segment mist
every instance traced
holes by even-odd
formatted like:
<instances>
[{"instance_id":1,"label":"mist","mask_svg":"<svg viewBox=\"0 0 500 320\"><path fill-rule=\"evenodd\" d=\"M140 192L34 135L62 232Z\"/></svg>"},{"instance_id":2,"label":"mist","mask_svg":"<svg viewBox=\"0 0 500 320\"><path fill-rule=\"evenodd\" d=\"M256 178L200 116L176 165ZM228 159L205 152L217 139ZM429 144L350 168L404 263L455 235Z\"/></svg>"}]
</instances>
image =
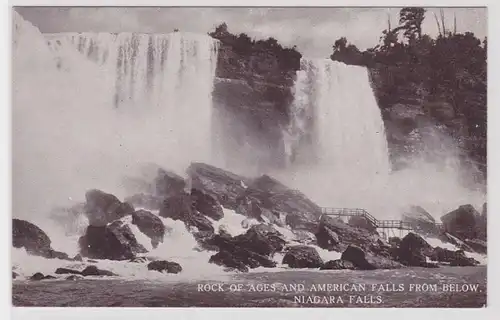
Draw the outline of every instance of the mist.
<instances>
[{"instance_id":1,"label":"mist","mask_svg":"<svg viewBox=\"0 0 500 320\"><path fill-rule=\"evenodd\" d=\"M214 69L210 65L200 70L200 65L212 61L208 59L199 59L198 70L178 70L179 77L170 82L170 102L159 105L141 97L125 100L119 107L115 106L116 75L110 73L109 68L100 66L69 46L62 46L56 54L48 49L42 34L15 13L13 86L13 216L43 223L51 209L60 206L67 206L83 201L87 190L97 188L123 198L126 194L125 177L132 176L140 177L145 175L144 165L154 163L182 175L191 161L210 161L210 142L206 139L210 129L211 109L210 95L212 83ZM137 84L147 80L138 77L137 69L131 68ZM197 53L191 51L184 54L184 58ZM199 41L188 37L182 41Z\"/></svg>"}]
</instances>

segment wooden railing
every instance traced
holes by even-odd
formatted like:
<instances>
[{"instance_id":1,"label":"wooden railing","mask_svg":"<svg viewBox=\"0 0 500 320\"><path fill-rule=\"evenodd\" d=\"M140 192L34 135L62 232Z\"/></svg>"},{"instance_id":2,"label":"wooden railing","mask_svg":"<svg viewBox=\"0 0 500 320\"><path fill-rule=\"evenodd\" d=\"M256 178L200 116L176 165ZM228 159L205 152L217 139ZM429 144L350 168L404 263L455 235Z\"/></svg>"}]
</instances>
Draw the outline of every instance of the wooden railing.
<instances>
[{"instance_id":1,"label":"wooden railing","mask_svg":"<svg viewBox=\"0 0 500 320\"><path fill-rule=\"evenodd\" d=\"M340 217L345 217L362 216L367 220L376 228L392 229L407 230L414 230L413 226L409 223L401 220L379 220L374 217L370 214L364 209L356 208L322 208L322 213L325 215L330 215ZM436 228L442 229L444 225L440 224L436 224Z\"/></svg>"}]
</instances>

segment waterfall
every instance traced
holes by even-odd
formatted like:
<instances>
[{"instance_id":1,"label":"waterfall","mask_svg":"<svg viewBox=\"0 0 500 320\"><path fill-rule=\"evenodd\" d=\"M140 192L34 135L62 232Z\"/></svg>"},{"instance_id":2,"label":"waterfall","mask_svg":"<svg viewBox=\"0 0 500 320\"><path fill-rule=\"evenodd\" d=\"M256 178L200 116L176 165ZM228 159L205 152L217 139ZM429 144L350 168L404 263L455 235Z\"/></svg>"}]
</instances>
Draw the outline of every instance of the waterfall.
<instances>
[{"instance_id":1,"label":"waterfall","mask_svg":"<svg viewBox=\"0 0 500 320\"><path fill-rule=\"evenodd\" d=\"M76 33L44 34L15 12L14 17L13 80L13 100L14 216L24 218L39 216L57 206L82 200L87 189L98 188L122 197L126 194L123 178L140 174L143 164L154 163L182 174L192 161L210 162L212 155L211 137L212 133L212 95L217 57L218 42L207 35L184 33L158 34L120 33Z\"/></svg>"},{"instance_id":2,"label":"waterfall","mask_svg":"<svg viewBox=\"0 0 500 320\"><path fill-rule=\"evenodd\" d=\"M71 47L106 70L107 80L113 105L124 112L139 114L148 114L164 119L165 133L176 137L179 146L191 145L199 154L208 155L211 151L210 141L212 121L212 95L217 57L218 42L209 36L187 33L174 32L169 34L109 33L70 33L46 35L49 45L55 53Z\"/></svg>"},{"instance_id":3,"label":"waterfall","mask_svg":"<svg viewBox=\"0 0 500 320\"><path fill-rule=\"evenodd\" d=\"M351 66L329 60L313 60L301 59L301 68L297 73L297 78L294 86L295 98L291 109L292 119L289 132L291 136L288 149L293 157L304 163L313 162L322 165L329 164L334 170L343 171L348 171L373 175L387 175L390 171L390 164L388 156L388 148L383 121L369 81L368 71L365 67Z\"/></svg>"},{"instance_id":4,"label":"waterfall","mask_svg":"<svg viewBox=\"0 0 500 320\"><path fill-rule=\"evenodd\" d=\"M430 212L437 218L464 203L471 203L478 207L486 200L482 192L464 185L460 182L461 168L449 163L430 163L417 158L409 159L410 166L397 171L391 171L387 142L382 117L371 87L367 68L357 66L352 66L329 60L314 60L302 59L294 86L294 101L290 107L291 120L286 135L285 146L290 159L288 167L277 175L285 182L302 191L321 206L356 208L364 208L378 219L401 219L401 214L410 205L420 205Z\"/></svg>"},{"instance_id":5,"label":"waterfall","mask_svg":"<svg viewBox=\"0 0 500 320\"><path fill-rule=\"evenodd\" d=\"M192 107L199 113L203 109L210 109L209 106L200 106L200 100L206 98L208 104L210 100L214 79L217 56L218 42L209 36L198 34L174 32L169 34L112 33L67 33L46 35L50 47L56 52L65 46L72 46L82 54L103 67L113 76L111 80L114 86L114 102L117 107L129 104L141 108L145 106L170 108L177 112L181 111L173 108L178 104L189 105L189 101L195 102ZM194 95L198 101L192 100Z\"/></svg>"}]
</instances>

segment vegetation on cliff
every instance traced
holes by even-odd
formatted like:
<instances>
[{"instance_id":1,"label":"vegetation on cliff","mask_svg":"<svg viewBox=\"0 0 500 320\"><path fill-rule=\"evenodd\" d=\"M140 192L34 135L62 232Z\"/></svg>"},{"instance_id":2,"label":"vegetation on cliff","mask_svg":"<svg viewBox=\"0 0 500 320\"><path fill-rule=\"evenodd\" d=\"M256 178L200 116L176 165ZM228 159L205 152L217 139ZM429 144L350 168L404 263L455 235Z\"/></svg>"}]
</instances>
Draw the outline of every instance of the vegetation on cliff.
<instances>
[{"instance_id":1,"label":"vegetation on cliff","mask_svg":"<svg viewBox=\"0 0 500 320\"><path fill-rule=\"evenodd\" d=\"M225 132L231 132L222 138L230 151L240 149L242 145L247 145L252 151L248 154L240 154L248 161L266 165L281 166L284 159L282 128L287 126L289 122L289 107L293 101L293 94L292 90L296 72L300 67L300 60L302 56L295 47L289 48L281 46L276 39L255 40L243 33L238 35L230 33L227 24L223 23L208 35L220 41L216 75L219 79L215 85L213 96L218 108L232 115L223 125Z\"/></svg>"},{"instance_id":2,"label":"vegetation on cliff","mask_svg":"<svg viewBox=\"0 0 500 320\"><path fill-rule=\"evenodd\" d=\"M239 79L243 79L249 81L263 81L281 85L293 83L295 73L300 67L300 60L302 56L295 48L287 48L280 45L277 40L272 37L264 40L254 40L244 33L237 35L229 33L227 23L223 23L217 26L213 32L209 33L210 36L220 41L220 51L217 72L217 76L222 78Z\"/></svg>"},{"instance_id":3,"label":"vegetation on cliff","mask_svg":"<svg viewBox=\"0 0 500 320\"><path fill-rule=\"evenodd\" d=\"M434 15L440 34L435 38L422 33L422 23L425 17L426 9L417 7L409 7L401 9L398 27L392 28L389 21L387 29L383 31L380 44L361 52L344 37L335 41L331 59L349 64L367 66L371 72L373 86L386 123L394 120L394 116L399 110L412 115L403 119L402 123L396 123L400 130L396 133L388 130L389 143L396 146L392 151L399 154L408 145L408 138L412 132L416 132L422 124L418 117L426 119L454 138L466 156L474 160L486 172L486 139L487 51L487 38L482 41L471 32L457 33L455 20L453 30L447 30L443 13L440 20Z\"/></svg>"}]
</instances>

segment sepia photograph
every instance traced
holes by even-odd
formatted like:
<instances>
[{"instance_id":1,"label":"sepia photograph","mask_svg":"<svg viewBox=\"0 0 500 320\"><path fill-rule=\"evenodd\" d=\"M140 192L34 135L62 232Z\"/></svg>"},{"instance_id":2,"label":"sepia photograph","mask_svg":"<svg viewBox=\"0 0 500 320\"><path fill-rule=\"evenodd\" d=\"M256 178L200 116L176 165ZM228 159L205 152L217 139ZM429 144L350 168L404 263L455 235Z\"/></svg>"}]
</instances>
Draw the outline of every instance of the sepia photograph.
<instances>
[{"instance_id":1,"label":"sepia photograph","mask_svg":"<svg viewBox=\"0 0 500 320\"><path fill-rule=\"evenodd\" d=\"M487 304L487 80L488 8L480 7L129 7L10 6L11 21L12 207L11 269L13 307L107 307L372 308L485 308Z\"/></svg>"}]
</instances>

